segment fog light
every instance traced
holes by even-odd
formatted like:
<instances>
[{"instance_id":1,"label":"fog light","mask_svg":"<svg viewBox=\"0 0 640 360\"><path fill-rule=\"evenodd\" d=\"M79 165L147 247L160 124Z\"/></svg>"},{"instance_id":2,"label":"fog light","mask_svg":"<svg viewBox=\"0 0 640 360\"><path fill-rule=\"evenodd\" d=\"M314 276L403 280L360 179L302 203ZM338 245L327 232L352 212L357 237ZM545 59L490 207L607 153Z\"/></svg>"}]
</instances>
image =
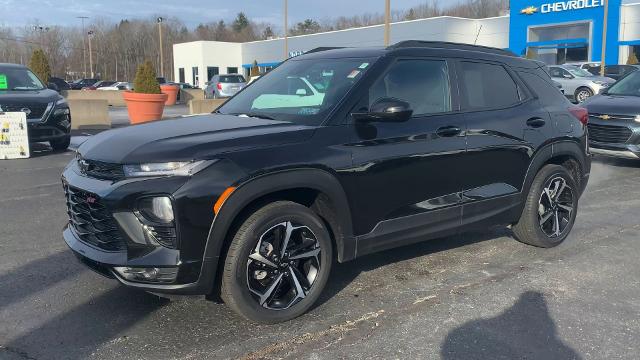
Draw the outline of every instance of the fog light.
<instances>
[{"instance_id":1,"label":"fog light","mask_svg":"<svg viewBox=\"0 0 640 360\"><path fill-rule=\"evenodd\" d=\"M120 276L129 281L140 282L167 283L173 283L177 279L178 267L161 268L157 267L148 267L144 268L136 267L114 267L114 269Z\"/></svg>"},{"instance_id":2,"label":"fog light","mask_svg":"<svg viewBox=\"0 0 640 360\"><path fill-rule=\"evenodd\" d=\"M139 210L145 218L154 222L169 223L173 221L174 217L171 199L168 197L162 196L164 197L148 197L140 199L138 205Z\"/></svg>"}]
</instances>

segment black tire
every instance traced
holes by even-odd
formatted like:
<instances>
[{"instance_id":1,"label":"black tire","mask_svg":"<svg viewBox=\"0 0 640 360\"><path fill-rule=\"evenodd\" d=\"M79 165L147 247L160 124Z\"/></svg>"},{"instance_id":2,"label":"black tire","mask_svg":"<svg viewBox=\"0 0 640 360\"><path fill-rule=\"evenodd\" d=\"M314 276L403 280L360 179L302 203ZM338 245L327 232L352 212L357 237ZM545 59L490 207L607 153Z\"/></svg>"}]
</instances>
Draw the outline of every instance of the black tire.
<instances>
[{"instance_id":1,"label":"black tire","mask_svg":"<svg viewBox=\"0 0 640 360\"><path fill-rule=\"evenodd\" d=\"M286 201L278 201L262 207L247 218L235 234L229 248L225 261L221 287L221 297L230 308L247 319L258 323L271 324L287 321L303 314L316 302L325 286L330 273L333 257L332 241L323 221L310 209L297 203ZM286 224L294 224L301 227L291 231L289 245L298 245L298 250L292 248L291 253L278 259L281 247L276 239L282 234L280 226L289 229ZM277 262L278 267L265 266L264 260L256 261L252 259L257 255L264 256L268 260ZM319 248L320 252L315 256L293 261L295 255L306 254ZM304 298L299 299L296 284L302 286ZM262 287L264 291L249 290L252 286ZM310 244L313 237L315 241L312 247L306 249L305 244ZM279 285L275 285L278 278L282 279ZM275 290L269 292L272 285ZM314 270L315 263L319 268ZM308 280L311 275L314 280Z\"/></svg>"},{"instance_id":2,"label":"black tire","mask_svg":"<svg viewBox=\"0 0 640 360\"><path fill-rule=\"evenodd\" d=\"M581 87L577 89L576 89L574 96L576 102L580 103L584 101L588 98L594 95L594 93L590 88L586 87Z\"/></svg>"},{"instance_id":3,"label":"black tire","mask_svg":"<svg viewBox=\"0 0 640 360\"><path fill-rule=\"evenodd\" d=\"M67 136L61 139L53 140L49 141L49 143L52 149L57 152L64 151L66 151L70 145L71 136Z\"/></svg>"},{"instance_id":4,"label":"black tire","mask_svg":"<svg viewBox=\"0 0 640 360\"><path fill-rule=\"evenodd\" d=\"M546 165L539 171L530 187L523 211L519 220L512 228L517 240L530 245L546 248L557 246L564 241L570 232L575 221L578 206L579 190L575 180L567 169L558 165ZM559 194L549 191L545 192L545 188L549 189L554 187ZM559 199L554 206L550 194ZM563 179L566 187L560 190ZM569 207L573 210L569 212L565 209ZM568 194L572 195L569 200Z\"/></svg>"}]
</instances>

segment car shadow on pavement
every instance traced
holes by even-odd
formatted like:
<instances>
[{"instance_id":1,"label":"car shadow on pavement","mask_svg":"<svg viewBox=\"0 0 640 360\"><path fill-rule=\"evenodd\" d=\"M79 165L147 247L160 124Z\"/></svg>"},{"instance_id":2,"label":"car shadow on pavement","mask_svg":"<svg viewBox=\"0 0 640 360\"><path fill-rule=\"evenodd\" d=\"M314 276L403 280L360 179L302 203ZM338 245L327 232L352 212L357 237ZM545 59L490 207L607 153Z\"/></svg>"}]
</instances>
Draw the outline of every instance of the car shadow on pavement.
<instances>
[{"instance_id":1,"label":"car shadow on pavement","mask_svg":"<svg viewBox=\"0 0 640 360\"><path fill-rule=\"evenodd\" d=\"M441 359L549 359L581 359L580 355L561 340L558 336L555 324L551 317L543 293L530 291L522 294L513 306L494 318L473 320L466 323L450 332L445 339L441 347Z\"/></svg>"},{"instance_id":2,"label":"car shadow on pavement","mask_svg":"<svg viewBox=\"0 0 640 360\"><path fill-rule=\"evenodd\" d=\"M86 270L79 264L71 253L67 251L63 251L46 257L29 262L0 276L0 310L13 304L19 302L32 295L37 293L42 292L51 287Z\"/></svg>"},{"instance_id":3,"label":"car shadow on pavement","mask_svg":"<svg viewBox=\"0 0 640 360\"><path fill-rule=\"evenodd\" d=\"M126 341L126 337L121 339L120 334L168 303L168 300L140 291L129 289L119 286L105 292L66 312L48 320L43 324L27 332L5 345L5 348L27 354L31 358L62 359L84 359L88 358L102 345L110 341Z\"/></svg>"},{"instance_id":4,"label":"car shadow on pavement","mask_svg":"<svg viewBox=\"0 0 640 360\"><path fill-rule=\"evenodd\" d=\"M487 232L472 232L443 238L439 238L383 251L364 256L355 260L345 263L335 263L328 282L325 289L314 307L320 306L340 292L350 284L360 273L372 270L388 265L406 260L461 247L484 241L501 237L513 237L512 231L504 227L499 227L490 228Z\"/></svg>"},{"instance_id":5,"label":"car shadow on pavement","mask_svg":"<svg viewBox=\"0 0 640 360\"><path fill-rule=\"evenodd\" d=\"M617 167L632 168L640 168L640 160L626 159L622 158L618 158L603 156L595 156L592 161L606 165Z\"/></svg>"}]
</instances>

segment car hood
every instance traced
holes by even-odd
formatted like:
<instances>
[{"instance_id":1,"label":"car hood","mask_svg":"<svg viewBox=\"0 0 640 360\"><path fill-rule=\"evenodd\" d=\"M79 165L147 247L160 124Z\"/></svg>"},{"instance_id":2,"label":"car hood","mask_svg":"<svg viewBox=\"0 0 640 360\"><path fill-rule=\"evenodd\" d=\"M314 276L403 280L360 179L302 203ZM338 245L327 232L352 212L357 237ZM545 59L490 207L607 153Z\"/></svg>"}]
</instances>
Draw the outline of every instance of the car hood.
<instances>
[{"instance_id":1,"label":"car hood","mask_svg":"<svg viewBox=\"0 0 640 360\"><path fill-rule=\"evenodd\" d=\"M635 96L620 96L603 94L605 95L597 95L590 98L581 104L583 106L587 109L589 113L597 114L622 115L634 116L640 114L640 98Z\"/></svg>"},{"instance_id":2,"label":"car hood","mask_svg":"<svg viewBox=\"0 0 640 360\"><path fill-rule=\"evenodd\" d=\"M222 153L306 141L313 133L315 127L299 125L286 122L245 117L211 114L159 121L107 131L91 137L81 145L78 150L83 157L104 162L126 164L174 161L185 161L197 159L211 159Z\"/></svg>"},{"instance_id":3,"label":"car hood","mask_svg":"<svg viewBox=\"0 0 640 360\"><path fill-rule=\"evenodd\" d=\"M586 78L592 81L599 81L609 84L615 83L613 82L617 81L613 79L608 77L595 75L597 76L593 76Z\"/></svg>"},{"instance_id":4,"label":"car hood","mask_svg":"<svg viewBox=\"0 0 640 360\"><path fill-rule=\"evenodd\" d=\"M35 103L39 103L46 104L57 100L61 97L57 92L49 89L42 89L44 90L24 91L0 91L0 104L16 104Z\"/></svg>"}]
</instances>

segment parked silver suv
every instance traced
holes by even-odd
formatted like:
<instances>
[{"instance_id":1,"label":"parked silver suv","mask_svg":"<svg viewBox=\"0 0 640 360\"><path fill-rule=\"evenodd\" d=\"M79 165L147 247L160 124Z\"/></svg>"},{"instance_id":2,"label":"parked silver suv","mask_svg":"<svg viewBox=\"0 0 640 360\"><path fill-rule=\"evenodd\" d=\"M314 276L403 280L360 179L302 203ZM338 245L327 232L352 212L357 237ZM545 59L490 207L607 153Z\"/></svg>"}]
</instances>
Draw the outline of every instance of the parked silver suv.
<instances>
[{"instance_id":1,"label":"parked silver suv","mask_svg":"<svg viewBox=\"0 0 640 360\"><path fill-rule=\"evenodd\" d=\"M245 78L241 75L235 74L231 74L227 75L216 75L211 78L205 89L205 98L209 99L224 98L233 96L247 85Z\"/></svg>"},{"instance_id":2,"label":"parked silver suv","mask_svg":"<svg viewBox=\"0 0 640 360\"><path fill-rule=\"evenodd\" d=\"M592 96L608 88L616 80L606 77L598 76L594 75L587 71L572 65L553 65L549 67L550 77L561 84L565 94L568 98L572 98L576 101L580 103Z\"/></svg>"}]
</instances>

